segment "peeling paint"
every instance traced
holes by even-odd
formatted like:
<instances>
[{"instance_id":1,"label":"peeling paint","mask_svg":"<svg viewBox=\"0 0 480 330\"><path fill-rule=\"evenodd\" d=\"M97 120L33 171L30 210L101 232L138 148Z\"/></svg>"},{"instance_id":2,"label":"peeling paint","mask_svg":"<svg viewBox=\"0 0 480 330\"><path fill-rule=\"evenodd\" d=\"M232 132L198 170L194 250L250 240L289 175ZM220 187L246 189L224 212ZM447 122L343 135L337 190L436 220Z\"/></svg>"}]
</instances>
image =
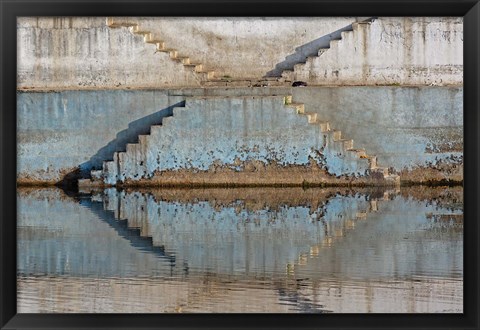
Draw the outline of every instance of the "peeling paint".
<instances>
[{"instance_id":1,"label":"peeling paint","mask_svg":"<svg viewBox=\"0 0 480 330\"><path fill-rule=\"evenodd\" d=\"M173 112L174 116L162 125L152 128L151 134L141 138L138 144L127 144L126 152L114 153L113 161L104 163L104 179L106 184L113 185L119 183L130 184L134 182L157 181L154 177L164 177L172 172L178 177L190 172L192 176L200 176L203 181L219 184L231 184L253 183L254 174L245 179L245 173L260 172L264 179L256 178L262 182L293 184L318 184L333 181L327 178L344 176L349 180L368 175L373 178L378 171L375 160L358 156L366 153L353 149L353 140L341 140L341 132L326 130L321 122L311 122L305 114L297 112L296 106L285 105L284 97L252 97L228 97L188 98L185 108L175 108ZM325 172L324 179L312 179L313 167ZM292 180L281 179L283 175L291 176ZM306 173L298 177L298 169ZM220 176L224 172L229 172L228 176Z\"/></svg>"}]
</instances>

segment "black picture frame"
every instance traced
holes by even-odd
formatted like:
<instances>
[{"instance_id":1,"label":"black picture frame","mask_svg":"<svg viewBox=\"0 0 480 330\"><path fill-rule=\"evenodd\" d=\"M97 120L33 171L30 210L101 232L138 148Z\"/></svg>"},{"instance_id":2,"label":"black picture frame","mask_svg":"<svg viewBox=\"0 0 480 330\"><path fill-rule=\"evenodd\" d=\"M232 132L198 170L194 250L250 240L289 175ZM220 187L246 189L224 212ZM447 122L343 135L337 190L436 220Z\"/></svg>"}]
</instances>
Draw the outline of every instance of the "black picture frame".
<instances>
[{"instance_id":1,"label":"black picture frame","mask_svg":"<svg viewBox=\"0 0 480 330\"><path fill-rule=\"evenodd\" d=\"M86 329L161 329L165 328L188 329L240 329L247 328L270 329L298 329L309 328L338 329L343 328L374 329L378 328L393 329L413 328L418 329L479 329L478 299L479 295L478 276L479 253L478 200L479 183L478 179L479 151L480 69L479 65L480 15L480 5L477 0L405 0L386 1L382 0L274 1L232 0L216 1L212 0L120 1L62 1L50 0L26 1L0 0L1 41L0 50L1 69L0 110L1 135L0 152L0 208L1 212L0 227L1 264L0 285L0 329ZM464 314L342 314L320 315L265 314L215 314L211 315L131 314L16 314L16 307L16 55L16 16L275 16L464 16L464 22L464 230Z\"/></svg>"}]
</instances>

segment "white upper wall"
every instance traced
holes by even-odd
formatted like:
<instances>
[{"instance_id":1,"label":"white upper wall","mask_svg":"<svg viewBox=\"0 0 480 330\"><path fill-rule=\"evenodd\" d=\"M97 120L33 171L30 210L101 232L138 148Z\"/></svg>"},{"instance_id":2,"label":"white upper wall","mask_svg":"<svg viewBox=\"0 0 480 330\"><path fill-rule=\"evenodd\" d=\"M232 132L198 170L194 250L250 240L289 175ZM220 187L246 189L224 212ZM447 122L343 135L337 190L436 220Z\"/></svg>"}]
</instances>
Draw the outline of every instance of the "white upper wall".
<instances>
[{"instance_id":1,"label":"white upper wall","mask_svg":"<svg viewBox=\"0 0 480 330\"><path fill-rule=\"evenodd\" d=\"M177 50L179 56L188 56L191 62L203 64L203 70L215 70L215 78L259 78L267 76L279 76L285 69L296 70L283 75L288 80L301 80L313 85L393 85L397 84L416 85L462 85L463 71L463 18L380 18L369 24L354 24L354 31L342 32L351 29L351 24L366 18L345 17L299 18L199 18L193 17L139 18L113 18L118 23L126 22L138 24L140 30L151 32L154 39L164 40L166 47ZM108 28L105 18L64 18L42 17L38 18L19 18L17 22L18 58L18 88L123 88L200 86L206 77L171 59L168 53L156 51L156 46L145 42L141 35L135 34L128 27ZM331 46L317 58L318 49ZM328 42L341 36L343 40ZM307 61L306 65L298 64Z\"/></svg>"},{"instance_id":2,"label":"white upper wall","mask_svg":"<svg viewBox=\"0 0 480 330\"><path fill-rule=\"evenodd\" d=\"M354 24L352 32L343 32L341 40L331 42L331 47L319 56L309 58L306 64L296 64L293 73L284 74L285 79L306 81L314 85L455 85L461 85L463 81L463 18L443 18L427 17L425 18L379 18L368 24Z\"/></svg>"}]
</instances>

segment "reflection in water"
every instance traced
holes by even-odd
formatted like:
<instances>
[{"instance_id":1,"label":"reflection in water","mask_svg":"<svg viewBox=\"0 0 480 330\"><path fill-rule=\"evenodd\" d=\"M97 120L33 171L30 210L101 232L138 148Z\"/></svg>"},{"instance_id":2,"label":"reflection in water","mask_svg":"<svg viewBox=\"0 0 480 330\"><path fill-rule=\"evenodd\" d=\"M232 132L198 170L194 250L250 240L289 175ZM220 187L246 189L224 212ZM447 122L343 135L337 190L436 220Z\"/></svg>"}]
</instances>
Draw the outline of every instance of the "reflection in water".
<instances>
[{"instance_id":1,"label":"reflection in water","mask_svg":"<svg viewBox=\"0 0 480 330\"><path fill-rule=\"evenodd\" d=\"M400 190L301 189L297 188L159 190L119 191L112 189L69 197L57 189L18 189L18 312L298 312L307 313L342 312L463 312L463 190L459 188L415 188Z\"/></svg>"}]
</instances>

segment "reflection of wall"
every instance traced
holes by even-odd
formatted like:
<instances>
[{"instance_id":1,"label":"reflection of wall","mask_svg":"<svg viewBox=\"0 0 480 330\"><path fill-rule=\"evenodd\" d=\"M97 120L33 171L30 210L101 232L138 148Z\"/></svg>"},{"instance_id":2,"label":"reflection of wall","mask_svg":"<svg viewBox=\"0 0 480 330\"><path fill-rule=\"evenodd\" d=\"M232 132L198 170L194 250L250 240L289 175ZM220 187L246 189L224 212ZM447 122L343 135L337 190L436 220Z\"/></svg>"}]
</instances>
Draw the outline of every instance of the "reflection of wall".
<instances>
[{"instance_id":1,"label":"reflection of wall","mask_svg":"<svg viewBox=\"0 0 480 330\"><path fill-rule=\"evenodd\" d=\"M155 275L170 274L170 263L168 259L157 258L154 253L142 253L140 249L134 248L129 241L120 237L118 232L89 209L55 189L29 190L20 189L17 195L18 204L17 233L17 269L20 274L47 274L87 276L101 277L106 276L123 276L143 274Z\"/></svg>"},{"instance_id":2,"label":"reflection of wall","mask_svg":"<svg viewBox=\"0 0 480 330\"><path fill-rule=\"evenodd\" d=\"M22 273L38 272L69 273L83 276L90 274L114 275L155 273L162 274L173 272L183 274L188 267L188 272L207 271L219 274L282 274L292 272L302 277L323 277L333 272L351 276L404 276L432 271L450 276L462 273L462 232L446 226L441 232L432 227L432 214L462 213L398 196L393 200L366 201L366 195L334 196L319 201L313 209L308 206L281 204L272 209L269 205L250 207L243 203L241 196L235 203L223 204L210 200L183 202L156 201L151 194L130 193L117 195L112 189L108 191L107 199L81 200L82 206L53 190L43 190L39 192L19 192L19 268ZM139 229L139 233L131 232L130 237L120 230L118 219L127 219L126 226ZM138 244L133 238L151 236L153 240ZM160 254L147 246L161 246L164 251ZM35 265L28 253L36 253ZM168 257L154 258L163 254Z\"/></svg>"},{"instance_id":3,"label":"reflection of wall","mask_svg":"<svg viewBox=\"0 0 480 330\"><path fill-rule=\"evenodd\" d=\"M460 188L427 189L417 196L381 192L338 195L322 194L322 189L306 190L294 189L298 199L291 203L283 200L289 190L270 189L271 197L253 189L216 191L208 198L208 192L201 190L197 197L191 190L175 203L173 194L165 193L170 202L154 200L162 195L161 189L153 194L127 193L116 194L114 190L108 190L105 199L100 194L75 200L54 189L20 189L18 193L18 241L19 306L22 311L90 311L94 304L97 312L121 311L129 304L140 308L147 301L152 303L144 312L219 311L280 311L391 312L396 305L396 312L459 312L462 308L463 242L462 196ZM163 245L164 251L152 249L153 245ZM139 235L152 235L151 241ZM136 232L126 226L139 228ZM270 301L268 309L264 301Z\"/></svg>"},{"instance_id":4,"label":"reflection of wall","mask_svg":"<svg viewBox=\"0 0 480 330\"><path fill-rule=\"evenodd\" d=\"M353 230L344 230L343 237L332 242L333 248L326 249L322 246L311 248L314 252L295 265L295 274L302 277L317 271L326 274L338 272L348 277L361 278L380 278L403 277L412 274L420 274L424 276L434 276L459 277L463 276L463 211L437 207L434 203L430 205L414 199L396 196L391 201L378 203L379 213L369 213L365 221L357 221ZM441 227L435 221L435 216L441 214L452 214L460 223L445 221Z\"/></svg>"},{"instance_id":5,"label":"reflection of wall","mask_svg":"<svg viewBox=\"0 0 480 330\"><path fill-rule=\"evenodd\" d=\"M370 203L362 196L339 196L326 200L326 205L315 209L307 206L280 206L271 210L268 205L260 209L247 209L241 200L228 205L213 205L208 201L185 203L157 201L150 194L130 193L119 193L114 189L109 189L105 200L107 209L114 211L119 219L127 219L129 227L140 228L141 236L152 236L153 245L163 245L168 255L175 255L177 261L185 261L190 269L207 271L217 273L251 275L255 274L284 273L287 264L293 264L299 256L309 252L310 246L320 244L327 237L339 231L346 221L353 221L359 212L368 210Z\"/></svg>"}]
</instances>

